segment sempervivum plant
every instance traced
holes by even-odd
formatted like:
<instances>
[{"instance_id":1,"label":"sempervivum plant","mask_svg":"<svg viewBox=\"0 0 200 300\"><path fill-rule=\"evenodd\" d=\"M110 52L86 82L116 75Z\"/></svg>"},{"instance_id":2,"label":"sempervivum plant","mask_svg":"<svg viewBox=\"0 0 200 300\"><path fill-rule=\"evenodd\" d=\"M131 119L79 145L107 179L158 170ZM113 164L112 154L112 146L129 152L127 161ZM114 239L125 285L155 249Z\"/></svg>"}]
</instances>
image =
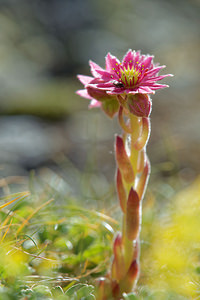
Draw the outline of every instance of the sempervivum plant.
<instances>
[{"instance_id":1,"label":"sempervivum plant","mask_svg":"<svg viewBox=\"0 0 200 300\"><path fill-rule=\"evenodd\" d=\"M124 292L127 293L133 291L139 275L139 255L140 243L139 236L141 224L142 207L142 203L150 171L150 164L146 152L146 147L150 133L150 121L149 117L152 103L150 98L150 94L154 94L157 89L169 86L156 82L168 76L173 76L170 74L158 76L159 71L165 67L153 63L153 56L145 55L141 55L140 51L136 51L129 50L126 54L121 62L114 56L108 53L105 60L105 69L103 69L95 63L90 60L90 64L92 76L88 76L78 75L79 80L83 83L84 89L76 92L81 96L90 100L89 108L96 107L101 107L104 112L110 117L118 114L119 123L123 131L121 136L116 136L115 147L115 154L117 166L116 179L116 184L119 201L123 216L122 228L122 232L117 233L113 245L113 259L111 269L105 277L99 281L99 285L97 299L101 300L112 299L120 299Z\"/></svg>"}]
</instances>

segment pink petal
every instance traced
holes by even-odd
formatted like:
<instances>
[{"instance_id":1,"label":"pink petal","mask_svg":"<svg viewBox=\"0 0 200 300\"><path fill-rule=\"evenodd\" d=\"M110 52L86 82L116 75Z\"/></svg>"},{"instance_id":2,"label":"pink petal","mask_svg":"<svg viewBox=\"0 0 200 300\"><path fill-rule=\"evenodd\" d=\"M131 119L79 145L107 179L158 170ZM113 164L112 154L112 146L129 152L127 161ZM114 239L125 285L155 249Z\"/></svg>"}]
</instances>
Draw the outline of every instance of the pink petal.
<instances>
[{"instance_id":1,"label":"pink petal","mask_svg":"<svg viewBox=\"0 0 200 300\"><path fill-rule=\"evenodd\" d=\"M153 90L162 89L160 88L165 88L169 87L169 85L163 84L155 84L151 86L151 89Z\"/></svg>"},{"instance_id":2,"label":"pink petal","mask_svg":"<svg viewBox=\"0 0 200 300\"><path fill-rule=\"evenodd\" d=\"M132 68L134 61L134 57L133 53L131 49L129 49L127 53L125 55L123 59L122 64L127 70L129 64L130 68Z\"/></svg>"},{"instance_id":3,"label":"pink petal","mask_svg":"<svg viewBox=\"0 0 200 300\"><path fill-rule=\"evenodd\" d=\"M93 77L89 76L79 75L77 75L78 78L82 84L86 85L93 80Z\"/></svg>"},{"instance_id":4,"label":"pink petal","mask_svg":"<svg viewBox=\"0 0 200 300\"><path fill-rule=\"evenodd\" d=\"M106 70L109 72L113 73L119 71L120 62L119 61L117 58L109 53L108 53L105 59L106 63Z\"/></svg>"},{"instance_id":5,"label":"pink petal","mask_svg":"<svg viewBox=\"0 0 200 300\"><path fill-rule=\"evenodd\" d=\"M111 90L107 91L107 94L111 95L115 95L124 93L125 92L123 88L123 90L120 88L112 88L114 89L109 89Z\"/></svg>"},{"instance_id":6,"label":"pink petal","mask_svg":"<svg viewBox=\"0 0 200 300\"><path fill-rule=\"evenodd\" d=\"M106 80L104 81L109 81L115 79L116 79L117 81L118 77L116 74L112 74L106 71L102 70L96 70L96 71L100 76L101 74L101 79Z\"/></svg>"},{"instance_id":7,"label":"pink petal","mask_svg":"<svg viewBox=\"0 0 200 300\"><path fill-rule=\"evenodd\" d=\"M86 86L93 85L91 86L96 85L100 83L103 83L104 81L102 79L98 78L95 78Z\"/></svg>"},{"instance_id":8,"label":"pink petal","mask_svg":"<svg viewBox=\"0 0 200 300\"><path fill-rule=\"evenodd\" d=\"M87 88L94 88L98 90L98 89L101 90L107 90L107 89L109 90L114 87L112 83L108 82L107 83L95 84L91 84L87 85Z\"/></svg>"},{"instance_id":9,"label":"pink petal","mask_svg":"<svg viewBox=\"0 0 200 300\"><path fill-rule=\"evenodd\" d=\"M136 51L138 52L135 52L134 59L134 68L137 64L135 63L140 61L138 60L141 60L141 56L140 51Z\"/></svg>"},{"instance_id":10,"label":"pink petal","mask_svg":"<svg viewBox=\"0 0 200 300\"><path fill-rule=\"evenodd\" d=\"M146 78L145 82L153 82L161 80L167 77L170 77L174 75L170 74L167 74L165 75L158 76L156 77L152 77L148 78L147 76L147 80Z\"/></svg>"},{"instance_id":11,"label":"pink petal","mask_svg":"<svg viewBox=\"0 0 200 300\"><path fill-rule=\"evenodd\" d=\"M113 89L113 83L109 81L109 82L102 83L96 84L96 87L101 88L111 88L112 87Z\"/></svg>"},{"instance_id":12,"label":"pink petal","mask_svg":"<svg viewBox=\"0 0 200 300\"><path fill-rule=\"evenodd\" d=\"M91 70L91 72L94 77L98 77L100 75L95 71L99 70L103 70L102 71L104 70L98 65L92 61L90 59L89 63Z\"/></svg>"},{"instance_id":13,"label":"pink petal","mask_svg":"<svg viewBox=\"0 0 200 300\"><path fill-rule=\"evenodd\" d=\"M138 92L143 94L146 93L154 93L150 87L146 86L141 86L138 88Z\"/></svg>"},{"instance_id":14,"label":"pink petal","mask_svg":"<svg viewBox=\"0 0 200 300\"><path fill-rule=\"evenodd\" d=\"M145 59L146 55L140 55L139 60L138 58L139 62L141 62Z\"/></svg>"},{"instance_id":15,"label":"pink petal","mask_svg":"<svg viewBox=\"0 0 200 300\"><path fill-rule=\"evenodd\" d=\"M149 68L152 62L153 56L147 56L149 57L145 57L147 58L145 59L141 62L143 67L144 64L144 69Z\"/></svg>"},{"instance_id":16,"label":"pink petal","mask_svg":"<svg viewBox=\"0 0 200 300\"><path fill-rule=\"evenodd\" d=\"M101 102L98 101L94 99L92 99L90 103L89 108L100 107L101 107Z\"/></svg>"},{"instance_id":17,"label":"pink petal","mask_svg":"<svg viewBox=\"0 0 200 300\"><path fill-rule=\"evenodd\" d=\"M88 93L86 89L84 89L76 91L76 95L77 94L82 97L89 99L93 99L92 98Z\"/></svg>"},{"instance_id":18,"label":"pink petal","mask_svg":"<svg viewBox=\"0 0 200 300\"><path fill-rule=\"evenodd\" d=\"M124 91L128 94L133 94L133 95L139 92L136 91L138 90L136 89L128 89Z\"/></svg>"},{"instance_id":19,"label":"pink petal","mask_svg":"<svg viewBox=\"0 0 200 300\"><path fill-rule=\"evenodd\" d=\"M149 76L155 75L162 69L166 67L165 65L161 66L160 66L152 69L148 71L147 71L146 75Z\"/></svg>"}]
</instances>

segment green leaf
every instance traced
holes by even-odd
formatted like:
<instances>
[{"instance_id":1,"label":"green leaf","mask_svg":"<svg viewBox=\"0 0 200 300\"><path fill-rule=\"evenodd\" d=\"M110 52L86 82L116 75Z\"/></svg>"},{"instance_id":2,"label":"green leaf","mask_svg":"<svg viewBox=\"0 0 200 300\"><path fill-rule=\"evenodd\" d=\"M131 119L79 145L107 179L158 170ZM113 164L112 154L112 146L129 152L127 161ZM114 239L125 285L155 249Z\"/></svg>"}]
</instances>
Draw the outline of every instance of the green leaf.
<instances>
[{"instance_id":1,"label":"green leaf","mask_svg":"<svg viewBox=\"0 0 200 300\"><path fill-rule=\"evenodd\" d=\"M128 293L130 294L123 293L123 296L125 300L138 300L138 299L135 295L134 293Z\"/></svg>"},{"instance_id":2,"label":"green leaf","mask_svg":"<svg viewBox=\"0 0 200 300\"><path fill-rule=\"evenodd\" d=\"M78 291L80 289L85 287L86 285L87 287L87 284L79 283L77 284L75 284L67 290L65 294L69 295L67 296L72 296L73 294L74 293Z\"/></svg>"},{"instance_id":3,"label":"green leaf","mask_svg":"<svg viewBox=\"0 0 200 300\"><path fill-rule=\"evenodd\" d=\"M82 300L84 299L86 300L95 299L88 296L94 296L91 294L94 290L94 287L91 285L90 285L79 283L74 285L67 290L65 294L68 296L72 297L77 300L82 299Z\"/></svg>"},{"instance_id":4,"label":"green leaf","mask_svg":"<svg viewBox=\"0 0 200 300\"><path fill-rule=\"evenodd\" d=\"M94 290L94 287L91 285L85 285L84 287L80 288L77 292L78 300L79 298L81 299L83 298L88 299L88 296L91 296L91 294Z\"/></svg>"},{"instance_id":5,"label":"green leaf","mask_svg":"<svg viewBox=\"0 0 200 300\"><path fill-rule=\"evenodd\" d=\"M87 236L79 239L77 244L74 248L75 255L76 254L77 254L86 250L93 242L95 238L93 236L89 235Z\"/></svg>"},{"instance_id":6,"label":"green leaf","mask_svg":"<svg viewBox=\"0 0 200 300\"><path fill-rule=\"evenodd\" d=\"M38 285L34 287L33 290L37 295L38 297L41 296L48 297L52 297L52 294L48 286L42 285Z\"/></svg>"}]
</instances>

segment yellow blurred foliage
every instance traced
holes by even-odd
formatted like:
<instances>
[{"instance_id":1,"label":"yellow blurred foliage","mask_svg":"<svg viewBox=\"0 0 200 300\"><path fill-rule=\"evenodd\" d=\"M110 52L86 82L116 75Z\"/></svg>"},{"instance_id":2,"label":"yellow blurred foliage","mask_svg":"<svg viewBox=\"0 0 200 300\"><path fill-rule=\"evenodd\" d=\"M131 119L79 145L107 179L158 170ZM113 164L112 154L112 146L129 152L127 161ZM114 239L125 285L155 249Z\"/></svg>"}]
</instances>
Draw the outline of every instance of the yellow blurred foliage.
<instances>
[{"instance_id":1,"label":"yellow blurred foliage","mask_svg":"<svg viewBox=\"0 0 200 300\"><path fill-rule=\"evenodd\" d=\"M1 271L4 275L4 277L8 280L11 278L18 278L27 274L28 274L27 262L28 262L29 257L25 254L19 249L16 249L12 247L1 245L0 254L0 261Z\"/></svg>"},{"instance_id":2,"label":"yellow blurred foliage","mask_svg":"<svg viewBox=\"0 0 200 300\"><path fill-rule=\"evenodd\" d=\"M51 259L46 259L40 260L40 262L37 268L36 268L39 275L47 275L48 273L49 277L51 274L52 276L53 270L57 265L57 263L54 257L51 261Z\"/></svg>"},{"instance_id":3,"label":"yellow blurred foliage","mask_svg":"<svg viewBox=\"0 0 200 300\"><path fill-rule=\"evenodd\" d=\"M154 221L151 228L151 232L152 236L150 240L150 246L144 257L143 265L148 266L149 270L147 277L147 285L155 291L168 291L186 297L186 299L195 299L199 297L200 283L198 271L200 266L200 178L199 176L192 185L180 192L173 198L165 215Z\"/></svg>"}]
</instances>

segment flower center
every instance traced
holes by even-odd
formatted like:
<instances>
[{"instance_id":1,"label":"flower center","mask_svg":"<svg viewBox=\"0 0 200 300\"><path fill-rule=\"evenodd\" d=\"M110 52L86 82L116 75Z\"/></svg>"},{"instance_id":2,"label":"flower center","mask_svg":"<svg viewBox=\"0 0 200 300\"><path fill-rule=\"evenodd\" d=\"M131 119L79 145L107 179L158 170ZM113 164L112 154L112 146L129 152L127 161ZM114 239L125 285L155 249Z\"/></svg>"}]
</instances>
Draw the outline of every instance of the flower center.
<instances>
[{"instance_id":1,"label":"flower center","mask_svg":"<svg viewBox=\"0 0 200 300\"><path fill-rule=\"evenodd\" d=\"M137 68L130 68L128 64L128 66L127 70L124 66L124 68L120 70L121 75L119 79L121 83L122 82L125 86L132 86L136 85L136 84L138 80L139 75L140 75L138 70L135 69Z\"/></svg>"}]
</instances>

